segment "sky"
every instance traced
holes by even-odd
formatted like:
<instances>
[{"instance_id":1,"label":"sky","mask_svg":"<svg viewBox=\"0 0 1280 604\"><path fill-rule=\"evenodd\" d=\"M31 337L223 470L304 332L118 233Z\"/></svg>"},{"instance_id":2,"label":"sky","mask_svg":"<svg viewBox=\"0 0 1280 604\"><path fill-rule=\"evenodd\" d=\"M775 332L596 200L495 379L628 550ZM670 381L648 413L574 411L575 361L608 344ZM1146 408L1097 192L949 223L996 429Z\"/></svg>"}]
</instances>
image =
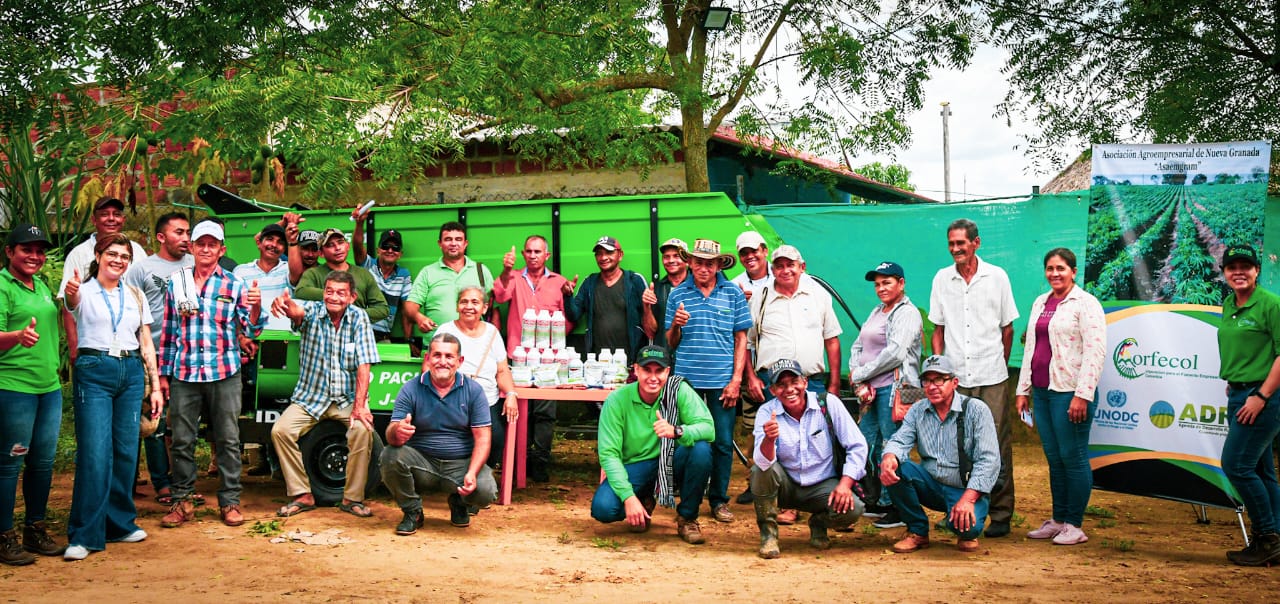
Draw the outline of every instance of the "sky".
<instances>
[{"instance_id":1,"label":"sky","mask_svg":"<svg viewBox=\"0 0 1280 604\"><path fill-rule=\"evenodd\" d=\"M920 194L939 200L944 199L944 183L941 102L949 100L951 109L949 125L952 201L1029 194L1033 185L1045 185L1054 173L1035 174L1029 171L1030 163L1022 151L1024 145L1018 134L1027 131L1027 125L1014 120L1011 128L1005 119L994 117L996 107L1003 99L1009 87L1001 71L1006 51L984 46L976 51L970 66L967 70L939 72L925 85L926 97L924 108L908 119L913 141L909 147L898 151L896 157L865 155L852 159L855 167L875 161L899 163L911 171L910 181Z\"/></svg>"}]
</instances>

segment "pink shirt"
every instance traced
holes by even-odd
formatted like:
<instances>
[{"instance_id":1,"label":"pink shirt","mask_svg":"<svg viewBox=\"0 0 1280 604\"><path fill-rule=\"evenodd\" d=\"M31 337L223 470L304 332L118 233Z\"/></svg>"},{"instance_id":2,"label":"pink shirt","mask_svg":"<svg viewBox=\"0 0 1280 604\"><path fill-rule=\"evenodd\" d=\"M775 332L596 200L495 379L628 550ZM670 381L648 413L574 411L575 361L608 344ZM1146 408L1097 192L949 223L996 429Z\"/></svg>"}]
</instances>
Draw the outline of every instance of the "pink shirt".
<instances>
[{"instance_id":1,"label":"pink shirt","mask_svg":"<svg viewBox=\"0 0 1280 604\"><path fill-rule=\"evenodd\" d=\"M504 285L501 278L495 279L493 289L495 303L511 302L507 320L507 334L506 341L508 358L521 341L521 318L527 309L532 308L537 312L544 309L551 313L558 310L564 312L563 287L567 279L547 269L535 287L526 269L512 276L508 285ZM566 318L566 333L572 332L573 326Z\"/></svg>"},{"instance_id":2,"label":"pink shirt","mask_svg":"<svg viewBox=\"0 0 1280 604\"><path fill-rule=\"evenodd\" d=\"M1106 323L1105 314L1099 301L1080 286L1074 286L1061 301L1048 324L1048 338L1052 353L1049 365L1049 389L1058 392L1072 392L1083 399L1093 400L1106 358ZM1015 394L1029 395L1032 387L1032 361L1038 340L1035 329L1027 329L1023 362ZM1037 317L1042 314L1050 294L1046 293L1036 299L1030 316Z\"/></svg>"}]
</instances>

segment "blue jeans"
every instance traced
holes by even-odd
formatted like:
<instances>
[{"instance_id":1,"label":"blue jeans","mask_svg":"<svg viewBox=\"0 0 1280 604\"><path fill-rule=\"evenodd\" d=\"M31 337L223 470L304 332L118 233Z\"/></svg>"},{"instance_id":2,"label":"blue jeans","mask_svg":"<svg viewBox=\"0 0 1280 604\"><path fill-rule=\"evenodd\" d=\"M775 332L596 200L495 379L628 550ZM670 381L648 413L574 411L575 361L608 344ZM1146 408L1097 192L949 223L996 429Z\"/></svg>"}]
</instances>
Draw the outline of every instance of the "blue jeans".
<instances>
[{"instance_id":1,"label":"blue jeans","mask_svg":"<svg viewBox=\"0 0 1280 604\"><path fill-rule=\"evenodd\" d=\"M930 524L923 507L947 513L947 526L962 539L976 539L981 533L987 518L989 507L989 495L982 495L974 505L975 523L968 531L958 531L950 517L950 511L964 493L965 489L942 484L935 479L917 463L903 459L898 471L900 481L888 487L893 503L909 532L924 536L929 534Z\"/></svg>"},{"instance_id":2,"label":"blue jeans","mask_svg":"<svg viewBox=\"0 0 1280 604\"><path fill-rule=\"evenodd\" d=\"M1277 521L1280 517L1280 491L1273 459L1273 444L1280 430L1280 391L1274 392L1252 425L1240 425L1235 416L1253 390L1232 388L1229 392L1227 409L1229 425L1221 456L1221 466L1231 484L1237 491L1249 515L1254 534L1260 535L1277 532Z\"/></svg>"},{"instance_id":3,"label":"blue jeans","mask_svg":"<svg viewBox=\"0 0 1280 604\"><path fill-rule=\"evenodd\" d=\"M1092 473L1088 457L1089 434L1097 404L1096 397L1089 403L1086 420L1077 424L1068 418L1068 410L1075 392L1058 392L1043 388L1033 388L1032 395L1034 420L1048 464L1053 520L1080 527L1091 495L1092 485Z\"/></svg>"},{"instance_id":4,"label":"blue jeans","mask_svg":"<svg viewBox=\"0 0 1280 604\"><path fill-rule=\"evenodd\" d=\"M95 551L105 549L106 542L124 537L137 530L136 511L132 496L139 445L139 423L144 384L143 366L138 356L122 358L80 355L75 362L75 427L77 444L75 478L70 516L68 523L68 542Z\"/></svg>"},{"instance_id":5,"label":"blue jeans","mask_svg":"<svg viewBox=\"0 0 1280 604\"><path fill-rule=\"evenodd\" d=\"M0 389L0 400L5 400L4 411L0 416L0 505L0 532L12 529L19 470L23 468L23 496L25 503L25 521L28 525L45 520L62 412L62 394L61 389L41 394L30 394Z\"/></svg>"},{"instance_id":6,"label":"blue jeans","mask_svg":"<svg viewBox=\"0 0 1280 604\"><path fill-rule=\"evenodd\" d=\"M698 441L689 447L677 446L674 455L674 478L680 494L680 500L676 507L677 513L686 520L696 520L712 468L712 457L711 446L706 441ZM598 521L608 523L620 521L626 518L625 505L606 480L598 486L591 503L591 516ZM636 494L653 493L658 478L659 464L658 457L625 465L628 480Z\"/></svg>"},{"instance_id":7,"label":"blue jeans","mask_svg":"<svg viewBox=\"0 0 1280 604\"><path fill-rule=\"evenodd\" d=\"M869 459L876 460L875 467L879 467L878 460L882 457L884 444L894 435L898 426L892 419L892 386L886 386L875 389L875 397L873 401L859 420L859 428L870 449L870 455ZM887 489L881 489L880 497L876 504L884 506L892 505Z\"/></svg>"},{"instance_id":8,"label":"blue jeans","mask_svg":"<svg viewBox=\"0 0 1280 604\"><path fill-rule=\"evenodd\" d=\"M719 505L728 503L728 489L734 458L734 448L733 433L736 420L736 407L725 408L720 400L723 389L699 389L695 391L708 407L714 423L715 437L712 446L710 481L706 496L713 510Z\"/></svg>"}]
</instances>

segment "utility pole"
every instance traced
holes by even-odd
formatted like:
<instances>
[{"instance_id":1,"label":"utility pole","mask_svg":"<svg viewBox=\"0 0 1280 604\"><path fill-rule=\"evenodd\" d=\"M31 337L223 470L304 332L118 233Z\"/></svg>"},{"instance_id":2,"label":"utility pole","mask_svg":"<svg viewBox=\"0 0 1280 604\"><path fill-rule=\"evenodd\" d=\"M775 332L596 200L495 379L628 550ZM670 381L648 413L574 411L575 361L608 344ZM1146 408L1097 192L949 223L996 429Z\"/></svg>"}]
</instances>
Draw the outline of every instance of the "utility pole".
<instances>
[{"instance_id":1,"label":"utility pole","mask_svg":"<svg viewBox=\"0 0 1280 604\"><path fill-rule=\"evenodd\" d=\"M949 137L949 127L948 123L950 114L949 101L944 101L941 103L942 109L941 113L943 128L944 183L944 202L950 203L951 199L950 178Z\"/></svg>"}]
</instances>

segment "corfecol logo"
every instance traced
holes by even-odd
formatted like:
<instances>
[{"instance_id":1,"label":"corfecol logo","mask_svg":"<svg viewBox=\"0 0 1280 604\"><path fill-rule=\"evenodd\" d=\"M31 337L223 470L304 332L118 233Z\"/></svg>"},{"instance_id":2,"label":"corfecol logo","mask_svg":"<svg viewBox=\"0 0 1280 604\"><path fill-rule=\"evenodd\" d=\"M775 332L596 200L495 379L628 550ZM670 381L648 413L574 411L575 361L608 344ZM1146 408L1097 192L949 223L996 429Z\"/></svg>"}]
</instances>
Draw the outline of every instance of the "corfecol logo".
<instances>
[{"instance_id":1,"label":"corfecol logo","mask_svg":"<svg viewBox=\"0 0 1280 604\"><path fill-rule=\"evenodd\" d=\"M1142 372L1138 368L1134 361L1133 357L1136 352L1139 343L1133 338L1126 338L1116 347L1113 353L1113 363L1118 373L1123 377L1130 379L1135 379L1141 376Z\"/></svg>"},{"instance_id":2,"label":"corfecol logo","mask_svg":"<svg viewBox=\"0 0 1280 604\"><path fill-rule=\"evenodd\" d=\"M1123 390L1115 389L1107 392L1106 397L1106 401L1109 406L1113 408L1119 408L1124 407L1127 401L1127 395Z\"/></svg>"},{"instance_id":3,"label":"corfecol logo","mask_svg":"<svg viewBox=\"0 0 1280 604\"><path fill-rule=\"evenodd\" d=\"M1175 419L1175 412L1173 406L1166 401L1160 400L1152 404L1149 411L1149 417L1152 423L1155 427L1163 429L1167 428L1173 424Z\"/></svg>"}]
</instances>

